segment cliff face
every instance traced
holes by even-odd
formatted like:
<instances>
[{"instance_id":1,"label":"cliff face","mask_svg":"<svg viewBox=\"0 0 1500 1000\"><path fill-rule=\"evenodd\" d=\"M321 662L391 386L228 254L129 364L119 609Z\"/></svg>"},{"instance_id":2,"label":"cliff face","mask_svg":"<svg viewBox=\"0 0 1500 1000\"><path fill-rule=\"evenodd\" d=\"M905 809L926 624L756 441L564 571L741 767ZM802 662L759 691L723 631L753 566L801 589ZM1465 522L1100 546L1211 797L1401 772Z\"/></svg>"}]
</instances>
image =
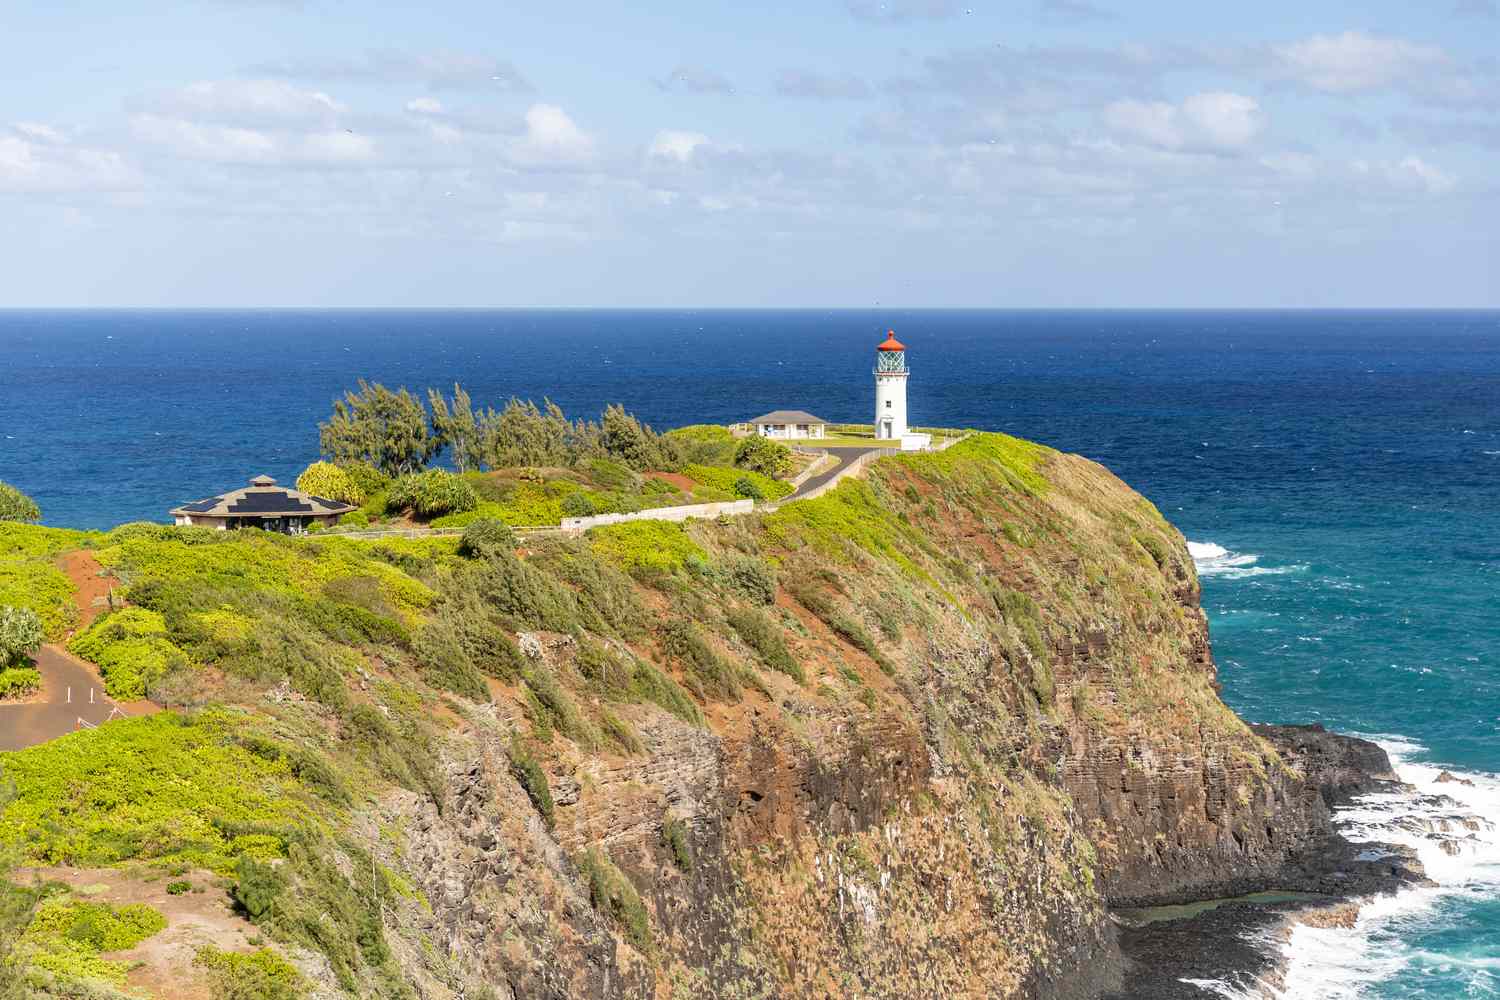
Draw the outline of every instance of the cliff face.
<instances>
[{"instance_id":1,"label":"cliff face","mask_svg":"<svg viewBox=\"0 0 1500 1000\"><path fill-rule=\"evenodd\" d=\"M161 689L188 713L75 734L62 754L40 748L9 759L21 797L0 823L36 864L202 865L195 884L224 876L255 928L302 969L314 997L464 998L1087 997L1120 987L1123 962L1109 908L1269 888L1330 830L1320 784L1348 785L1342 776L1306 780L1220 702L1197 583L1184 541L1150 504L1096 464L999 435L975 435L940 453L884 458L822 497L747 517L679 526L645 521L506 545L503 529L461 549L452 538L374 543L126 527L91 540L138 610L111 623L99 640L163 651ZM136 783L121 759L173 770L171 783ZM60 808L60 787L87 809Z\"/></svg>"},{"instance_id":2,"label":"cliff face","mask_svg":"<svg viewBox=\"0 0 1500 1000\"><path fill-rule=\"evenodd\" d=\"M1265 888L1285 862L1329 831L1323 798L1220 702L1196 580L1183 540L1149 504L1096 464L995 436L980 436L939 455L887 459L823 499L755 518L689 529L709 558L695 588L647 578L638 595L658 624L630 642L605 638L608 648L679 671L691 656L662 638L667 622L691 617L707 646L746 679L740 695L707 698L701 726L644 703L614 708L640 737L638 754L606 754L558 736L534 746L555 798L555 825L549 831L508 763L515 733L534 731L524 688L503 691L444 739L442 801L392 792L370 825L404 832L387 859L407 871L431 907L407 907L397 937L433 941L451 964L446 981L484 982L498 996L1084 996L1118 984L1121 965L1107 908ZM762 668L765 646L725 623L748 599L714 571L744 557L766 561L780 580L766 613L807 682ZM522 647L564 681L586 676L586 637L537 632ZM591 849L606 856L638 894L640 911L611 903L577 861ZM426 996L452 996L415 947L408 968Z\"/></svg>"}]
</instances>

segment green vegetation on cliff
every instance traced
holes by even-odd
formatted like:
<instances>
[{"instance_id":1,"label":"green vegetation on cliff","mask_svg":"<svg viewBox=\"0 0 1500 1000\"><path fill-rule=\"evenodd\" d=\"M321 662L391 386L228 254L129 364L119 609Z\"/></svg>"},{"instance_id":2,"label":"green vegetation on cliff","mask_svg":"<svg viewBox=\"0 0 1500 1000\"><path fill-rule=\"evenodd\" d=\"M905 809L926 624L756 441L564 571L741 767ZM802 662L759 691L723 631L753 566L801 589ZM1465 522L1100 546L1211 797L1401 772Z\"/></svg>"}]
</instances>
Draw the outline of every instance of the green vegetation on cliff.
<instances>
[{"instance_id":1,"label":"green vegetation on cliff","mask_svg":"<svg viewBox=\"0 0 1500 1000\"><path fill-rule=\"evenodd\" d=\"M518 457L567 459L559 468L488 468L443 480L474 492L474 509L434 522L468 525L460 537L368 541L130 525L99 535L0 524L0 570L60 628L68 621L72 587L46 584L60 554L85 546L117 577L127 603L71 640L118 698L148 696L174 710L107 724L0 758L18 796L0 812L0 839L33 865L118 866L151 878L203 867L218 874L241 915L290 959L208 953L197 970L215 983L259 982L268 998L295 995L302 974L348 996L447 995L505 978L518 994L544 995L543 969L577 995L607 988L645 995L804 995L830 989L884 996L1012 992L1065 951L1064 938L1104 948L1103 882L1122 865L1151 865L1181 832L1155 817L1107 822L1115 789L1186 773L1205 745L1264 801L1279 764L1216 698L1191 565L1180 537L1149 504L1094 464L1002 435L976 434L938 453L886 457L819 498L748 516L682 524L634 520L571 537L505 528L665 498L731 494L741 478L771 495L783 485L721 464L734 443L705 428L658 436L618 416L564 433L558 414L518 405L494 417ZM937 960L919 943L949 920L962 961ZM1254 807L1214 789L1227 829L1249 829ZM671 450L688 479L642 475ZM444 434L473 434L455 398ZM368 495L403 491L372 481Z\"/></svg>"}]
</instances>

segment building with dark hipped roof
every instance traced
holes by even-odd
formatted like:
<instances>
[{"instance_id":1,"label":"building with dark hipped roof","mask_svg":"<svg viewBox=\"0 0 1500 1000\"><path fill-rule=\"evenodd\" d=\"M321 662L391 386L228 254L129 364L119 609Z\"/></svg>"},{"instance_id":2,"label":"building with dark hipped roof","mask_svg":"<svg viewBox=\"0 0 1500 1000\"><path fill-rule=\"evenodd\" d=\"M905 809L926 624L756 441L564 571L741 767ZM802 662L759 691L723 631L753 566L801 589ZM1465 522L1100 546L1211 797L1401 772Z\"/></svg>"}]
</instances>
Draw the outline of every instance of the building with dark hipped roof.
<instances>
[{"instance_id":1,"label":"building with dark hipped roof","mask_svg":"<svg viewBox=\"0 0 1500 1000\"><path fill-rule=\"evenodd\" d=\"M178 526L193 525L225 530L248 527L293 534L300 533L315 524L335 525L341 516L354 510L352 505L303 493L297 490L278 486L273 478L262 475L252 479L249 486L174 508L170 512Z\"/></svg>"}]
</instances>

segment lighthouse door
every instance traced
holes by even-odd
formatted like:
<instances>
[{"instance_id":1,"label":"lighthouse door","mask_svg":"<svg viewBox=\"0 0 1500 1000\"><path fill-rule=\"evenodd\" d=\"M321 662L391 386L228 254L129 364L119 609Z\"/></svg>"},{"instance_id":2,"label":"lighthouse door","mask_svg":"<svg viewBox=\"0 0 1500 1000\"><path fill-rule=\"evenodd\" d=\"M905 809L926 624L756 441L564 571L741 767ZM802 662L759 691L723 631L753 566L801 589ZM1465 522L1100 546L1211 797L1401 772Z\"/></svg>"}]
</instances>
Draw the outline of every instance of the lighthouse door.
<instances>
[{"instance_id":1,"label":"lighthouse door","mask_svg":"<svg viewBox=\"0 0 1500 1000\"><path fill-rule=\"evenodd\" d=\"M881 421L880 432L878 436L883 439L890 439L893 435L892 421L888 418Z\"/></svg>"}]
</instances>

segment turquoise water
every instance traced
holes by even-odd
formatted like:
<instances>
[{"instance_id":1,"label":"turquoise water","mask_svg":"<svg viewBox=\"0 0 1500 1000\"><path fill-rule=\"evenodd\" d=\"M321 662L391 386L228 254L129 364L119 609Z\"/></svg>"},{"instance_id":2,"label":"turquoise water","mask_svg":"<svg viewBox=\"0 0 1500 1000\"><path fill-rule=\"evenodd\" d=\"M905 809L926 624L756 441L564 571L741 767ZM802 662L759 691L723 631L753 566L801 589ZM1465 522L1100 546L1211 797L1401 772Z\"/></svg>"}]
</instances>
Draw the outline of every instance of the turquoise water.
<instances>
[{"instance_id":1,"label":"turquoise water","mask_svg":"<svg viewBox=\"0 0 1500 1000\"><path fill-rule=\"evenodd\" d=\"M260 471L288 480L317 453L316 427L334 396L361 376L416 388L462 382L480 403L548 394L573 414L593 413L617 399L658 426L743 419L774 408L804 408L833 421L870 421L872 349L892 326L909 348L912 422L1004 430L1098 459L1155 501L1196 546L1225 698L1250 719L1316 722L1385 739L1411 779L1431 780L1439 764L1472 776L1469 808L1500 818L1500 343L1500 313L1490 312L429 312L0 312L0 477L37 497L49 523L101 527L137 518L163 519L169 506L235 486ZM1500 996L1500 857L1482 844L1458 859L1438 858L1444 889L1375 908L1357 931L1299 936L1291 993L1297 997L1446 998ZM1369 809L1351 832L1377 837L1400 803Z\"/></svg>"}]
</instances>

